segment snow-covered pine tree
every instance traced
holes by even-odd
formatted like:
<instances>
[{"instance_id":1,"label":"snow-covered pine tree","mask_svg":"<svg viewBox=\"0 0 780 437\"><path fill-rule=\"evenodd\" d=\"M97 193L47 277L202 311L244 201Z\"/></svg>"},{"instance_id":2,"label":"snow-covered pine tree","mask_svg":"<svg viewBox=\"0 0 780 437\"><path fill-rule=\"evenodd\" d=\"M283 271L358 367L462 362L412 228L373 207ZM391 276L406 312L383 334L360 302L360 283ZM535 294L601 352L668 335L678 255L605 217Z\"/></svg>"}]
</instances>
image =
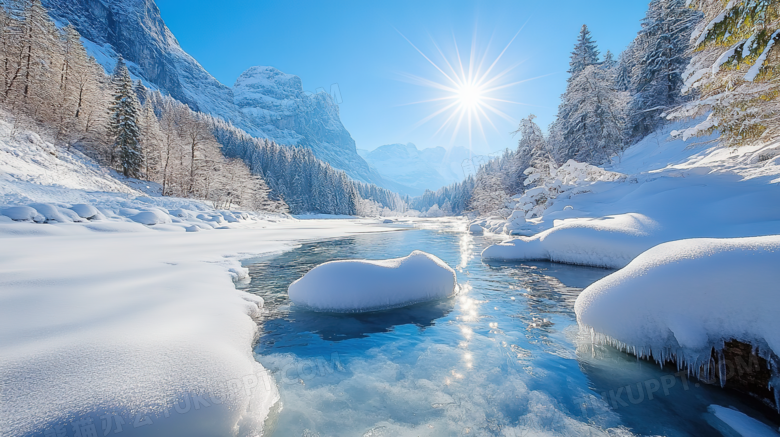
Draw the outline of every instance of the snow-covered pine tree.
<instances>
[{"instance_id":1,"label":"snow-covered pine tree","mask_svg":"<svg viewBox=\"0 0 780 437\"><path fill-rule=\"evenodd\" d=\"M140 79L135 82L134 87L135 92L138 102L142 105L144 105L147 99L148 90Z\"/></svg>"},{"instance_id":2,"label":"snow-covered pine tree","mask_svg":"<svg viewBox=\"0 0 780 437\"><path fill-rule=\"evenodd\" d=\"M583 25L579 34L577 42L571 56L569 74L570 72L570 80L575 77L588 66L598 63L599 56L599 52L597 48L597 44L593 40L587 25Z\"/></svg>"},{"instance_id":3,"label":"snow-covered pine tree","mask_svg":"<svg viewBox=\"0 0 780 437\"><path fill-rule=\"evenodd\" d=\"M656 129L664 121L661 115L684 102L681 91L683 84L682 73L689 61L689 40L694 28L700 19L700 13L686 6L686 0L652 0L634 44L634 62L632 66L630 90L633 94L629 110L630 118L627 134L631 140L640 139Z\"/></svg>"},{"instance_id":4,"label":"snow-covered pine tree","mask_svg":"<svg viewBox=\"0 0 780 437\"><path fill-rule=\"evenodd\" d=\"M143 169L143 154L140 143L140 134L138 126L139 111L132 80L121 56L117 63L113 77L114 93L110 111L109 134L113 142L114 158L118 152L119 166L125 177L140 177ZM113 164L115 159L111 159Z\"/></svg>"},{"instance_id":5,"label":"snow-covered pine tree","mask_svg":"<svg viewBox=\"0 0 780 437\"><path fill-rule=\"evenodd\" d=\"M602 68L598 65L591 65L572 78L562 99L559 109L558 122L562 135L562 148L557 151L562 163L571 159L580 162L599 164L606 162L615 154L624 149L624 132L626 121L626 109L629 97L628 93L616 89L614 70Z\"/></svg>"},{"instance_id":6,"label":"snow-covered pine tree","mask_svg":"<svg viewBox=\"0 0 780 437\"><path fill-rule=\"evenodd\" d=\"M514 133L519 133L521 137L518 144L518 148L514 158L514 164L510 171L515 182L510 188L513 193L519 193L523 191L525 175L525 170L541 160L546 161L552 161L552 157L548 148L547 140L545 139L540 127L533 120L537 117L531 113L527 118L521 120L518 128Z\"/></svg>"},{"instance_id":7,"label":"snow-covered pine tree","mask_svg":"<svg viewBox=\"0 0 780 437\"><path fill-rule=\"evenodd\" d=\"M619 55L616 67L616 88L621 91L628 91L633 93L634 73L637 62L638 52L637 42L636 39L629 44L629 46Z\"/></svg>"},{"instance_id":8,"label":"snow-covered pine tree","mask_svg":"<svg viewBox=\"0 0 780 437\"><path fill-rule=\"evenodd\" d=\"M608 49L604 56L604 60L602 62L602 67L606 69L612 69L616 68L617 64L617 62L614 57L613 53L609 50Z\"/></svg>"},{"instance_id":9,"label":"snow-covered pine tree","mask_svg":"<svg viewBox=\"0 0 780 437\"><path fill-rule=\"evenodd\" d=\"M624 149L623 132L625 125L625 112L628 96L625 92L618 90L616 84L616 69L598 62L598 50L586 26L583 26L572 54L570 65L570 75L566 91L561 97L557 120L551 125L549 143L556 160L561 163L574 159L578 161L598 164L607 161L611 155Z\"/></svg>"},{"instance_id":10,"label":"snow-covered pine tree","mask_svg":"<svg viewBox=\"0 0 780 437\"><path fill-rule=\"evenodd\" d=\"M704 12L704 18L693 33L691 40L696 52L684 75L685 82L684 91L697 90L701 97L671 115L677 117L688 117L702 115L711 112L707 120L683 133L683 137L708 133L717 130L728 145L739 145L770 140L780 135L780 121L777 116L780 111L780 50L777 46L780 41L780 2L765 0L748 0L725 2L717 0L689 0L690 5Z\"/></svg>"},{"instance_id":11,"label":"snow-covered pine tree","mask_svg":"<svg viewBox=\"0 0 780 437\"><path fill-rule=\"evenodd\" d=\"M556 160L562 163L570 159L593 163L600 163L607 159L613 150L621 150L623 145L622 132L624 121L624 95L616 89L615 68L605 68L598 60L598 50L596 44L591 37L587 26L583 25L571 57L568 83L566 91L561 97L557 119L550 128L549 142Z\"/></svg>"}]
</instances>

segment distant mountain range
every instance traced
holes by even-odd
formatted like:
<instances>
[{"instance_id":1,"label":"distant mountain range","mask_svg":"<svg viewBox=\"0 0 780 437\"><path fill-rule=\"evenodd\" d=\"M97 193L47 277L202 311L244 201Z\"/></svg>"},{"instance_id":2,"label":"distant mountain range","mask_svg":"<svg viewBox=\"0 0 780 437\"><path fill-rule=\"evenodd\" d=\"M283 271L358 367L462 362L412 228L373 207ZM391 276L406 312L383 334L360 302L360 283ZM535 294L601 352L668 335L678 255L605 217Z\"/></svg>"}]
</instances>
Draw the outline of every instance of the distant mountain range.
<instances>
[{"instance_id":1,"label":"distant mountain range","mask_svg":"<svg viewBox=\"0 0 780 437\"><path fill-rule=\"evenodd\" d=\"M384 145L372 151L358 149L358 153L381 175L384 180L398 184L395 188L398 192L412 196L422 195L427 188L434 191L440 188L463 180L469 172L468 164L464 167L464 161L469 159L471 155L468 149L461 147L454 147L449 151L441 147L427 148L420 151L413 143Z\"/></svg>"},{"instance_id":2,"label":"distant mountain range","mask_svg":"<svg viewBox=\"0 0 780 437\"><path fill-rule=\"evenodd\" d=\"M241 75L232 88L222 84L212 76L193 58L183 50L160 16L160 12L154 0L41 0L53 19L61 25L73 24L81 34L88 51L111 73L119 56L124 57L132 74L137 78L197 110L226 120L256 137L272 139L281 144L296 144L310 148L318 158L345 172L354 179L396 190L395 184L387 182L357 154L355 142L340 120L339 109L330 95L324 92L314 94L304 93L300 77L284 73L272 67L252 67Z\"/></svg>"}]
</instances>

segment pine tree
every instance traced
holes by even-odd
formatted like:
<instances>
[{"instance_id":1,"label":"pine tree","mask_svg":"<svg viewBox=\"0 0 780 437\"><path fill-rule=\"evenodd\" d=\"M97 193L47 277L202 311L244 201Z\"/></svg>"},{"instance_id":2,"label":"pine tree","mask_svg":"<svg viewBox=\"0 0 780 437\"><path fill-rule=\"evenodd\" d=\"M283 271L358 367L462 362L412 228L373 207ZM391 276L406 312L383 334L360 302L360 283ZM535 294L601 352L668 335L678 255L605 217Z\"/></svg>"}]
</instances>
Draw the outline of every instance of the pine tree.
<instances>
[{"instance_id":1,"label":"pine tree","mask_svg":"<svg viewBox=\"0 0 780 437\"><path fill-rule=\"evenodd\" d=\"M630 107L629 136L635 140L643 137L656 129L663 121L661 114L684 102L681 91L683 84L682 73L689 60L688 52L690 36L701 15L685 5L685 0L652 0L642 24L642 28L636 38L633 69L631 73L631 91L633 95Z\"/></svg>"},{"instance_id":2,"label":"pine tree","mask_svg":"<svg viewBox=\"0 0 780 437\"><path fill-rule=\"evenodd\" d=\"M602 63L603 68L608 69L613 69L617 66L617 62L614 58L614 56L610 50L609 50L604 54L604 59Z\"/></svg>"},{"instance_id":3,"label":"pine tree","mask_svg":"<svg viewBox=\"0 0 780 437\"><path fill-rule=\"evenodd\" d=\"M570 68L568 71L570 74L570 80L575 77L588 66L598 63L599 53L596 43L592 39L590 32L586 25L583 25L573 52L571 53Z\"/></svg>"},{"instance_id":4,"label":"pine tree","mask_svg":"<svg viewBox=\"0 0 780 437\"><path fill-rule=\"evenodd\" d=\"M113 99L110 109L110 116L109 133L113 141L113 150L119 152L119 163L125 177L140 177L143 169L143 154L140 144L140 135L138 125L138 103L136 99L132 80L123 59L119 58L113 77L114 92Z\"/></svg>"}]
</instances>

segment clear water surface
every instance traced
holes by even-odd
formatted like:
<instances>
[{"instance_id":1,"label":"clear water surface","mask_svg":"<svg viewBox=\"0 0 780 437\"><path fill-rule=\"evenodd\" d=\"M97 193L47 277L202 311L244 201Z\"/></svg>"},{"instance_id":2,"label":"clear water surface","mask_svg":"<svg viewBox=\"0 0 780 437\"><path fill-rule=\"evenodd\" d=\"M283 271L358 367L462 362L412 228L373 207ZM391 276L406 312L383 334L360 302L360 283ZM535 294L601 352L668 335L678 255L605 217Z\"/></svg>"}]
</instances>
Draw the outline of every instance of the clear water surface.
<instances>
[{"instance_id":1,"label":"clear water surface","mask_svg":"<svg viewBox=\"0 0 780 437\"><path fill-rule=\"evenodd\" d=\"M537 262L517 264L484 264L478 255L491 241L452 229L399 231L307 244L290 252L249 265L252 282L244 287L264 298L269 312L262 321L255 351L257 360L274 374L282 397L282 409L274 419L273 436L408 436L640 435L699 436L735 435L707 410L709 405L731 406L778 429L772 411L753 399L689 380L672 369L641 361L608 347L592 345L588 336L579 333L573 309L575 299L584 287L609 274L608 270ZM345 315L312 312L294 308L287 299L287 286L318 264L337 259L381 259L404 256L417 249L435 254L457 270L458 280L466 290L451 299L382 312Z\"/></svg>"}]
</instances>

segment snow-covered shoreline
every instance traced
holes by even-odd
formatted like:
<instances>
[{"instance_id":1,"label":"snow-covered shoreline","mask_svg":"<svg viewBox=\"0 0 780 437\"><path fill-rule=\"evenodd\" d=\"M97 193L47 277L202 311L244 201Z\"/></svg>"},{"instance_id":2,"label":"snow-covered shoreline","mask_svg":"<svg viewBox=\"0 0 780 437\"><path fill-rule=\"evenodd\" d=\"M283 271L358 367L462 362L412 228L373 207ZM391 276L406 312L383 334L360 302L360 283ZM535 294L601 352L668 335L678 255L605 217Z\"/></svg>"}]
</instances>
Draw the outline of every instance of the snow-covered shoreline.
<instances>
[{"instance_id":1,"label":"snow-covered shoreline","mask_svg":"<svg viewBox=\"0 0 780 437\"><path fill-rule=\"evenodd\" d=\"M59 428L70 430L83 421L113 420L133 435L164 435L168 428L210 430L215 434L250 435L259 430L278 397L276 389L250 351L258 325L251 319L261 314L262 301L236 289L231 279L245 275L239 259L282 251L305 241L346 236L357 233L393 230L373 220L313 220L304 222L287 220L274 222L254 221L232 229L196 233L164 232L134 223L110 223L131 226L133 233L119 228L107 234L79 224L0 223L0 374L4 400L0 407L1 428L15 436Z\"/></svg>"}]
</instances>

